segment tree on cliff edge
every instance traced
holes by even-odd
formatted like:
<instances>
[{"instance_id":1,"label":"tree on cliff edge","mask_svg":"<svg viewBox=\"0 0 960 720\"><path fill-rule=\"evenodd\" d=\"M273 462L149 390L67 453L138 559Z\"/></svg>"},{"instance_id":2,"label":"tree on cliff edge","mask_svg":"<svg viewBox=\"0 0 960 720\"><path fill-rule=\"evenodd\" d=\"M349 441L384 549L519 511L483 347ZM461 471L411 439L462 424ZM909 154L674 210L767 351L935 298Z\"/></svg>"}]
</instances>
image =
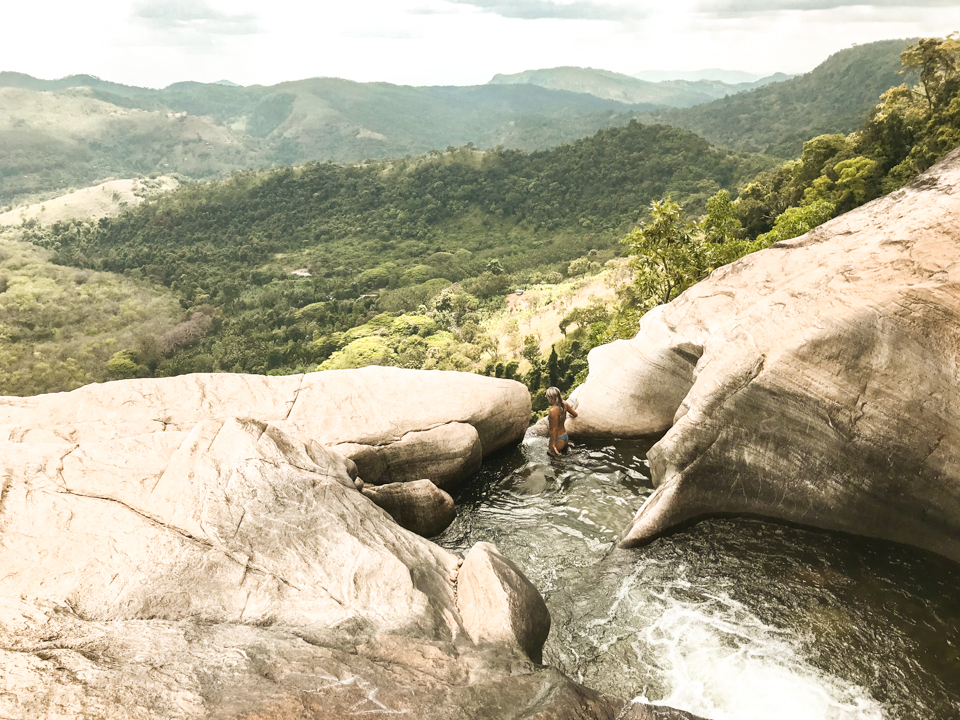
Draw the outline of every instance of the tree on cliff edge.
<instances>
[{"instance_id":1,"label":"tree on cliff edge","mask_svg":"<svg viewBox=\"0 0 960 720\"><path fill-rule=\"evenodd\" d=\"M630 247L636 274L632 289L638 307L644 310L665 303L699 280L704 275L706 260L702 234L694 223L686 220L679 203L664 199L651 204L650 217L627 235L622 241Z\"/></svg>"}]
</instances>

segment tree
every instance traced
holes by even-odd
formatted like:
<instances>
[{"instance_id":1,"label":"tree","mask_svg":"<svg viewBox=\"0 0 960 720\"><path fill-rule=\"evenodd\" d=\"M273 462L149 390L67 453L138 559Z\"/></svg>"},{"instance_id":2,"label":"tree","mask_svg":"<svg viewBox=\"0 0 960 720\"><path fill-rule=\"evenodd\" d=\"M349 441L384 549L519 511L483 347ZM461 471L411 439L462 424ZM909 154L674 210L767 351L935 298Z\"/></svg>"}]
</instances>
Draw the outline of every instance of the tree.
<instances>
[{"instance_id":1,"label":"tree","mask_svg":"<svg viewBox=\"0 0 960 720\"><path fill-rule=\"evenodd\" d=\"M107 362L107 368L111 377L116 378L127 378L136 377L139 373L138 357L133 349L126 349L114 353Z\"/></svg>"},{"instance_id":2,"label":"tree","mask_svg":"<svg viewBox=\"0 0 960 720\"><path fill-rule=\"evenodd\" d=\"M826 202L834 206L834 214L840 214L876 197L880 191L880 168L876 161L866 157L860 156L839 162L829 172L817 178L805 191L801 206L809 206L819 202Z\"/></svg>"},{"instance_id":3,"label":"tree","mask_svg":"<svg viewBox=\"0 0 960 720\"><path fill-rule=\"evenodd\" d=\"M539 348L539 343L537 337L533 335L526 335L523 339L523 346L521 352L521 356L527 360L533 368L543 363Z\"/></svg>"},{"instance_id":4,"label":"tree","mask_svg":"<svg viewBox=\"0 0 960 720\"><path fill-rule=\"evenodd\" d=\"M589 257L582 257L574 260L568 265L567 274L570 278L601 270L599 264L590 260Z\"/></svg>"},{"instance_id":5,"label":"tree","mask_svg":"<svg viewBox=\"0 0 960 720\"><path fill-rule=\"evenodd\" d=\"M798 207L789 208L778 217L773 230L758 237L757 241L760 246L764 247L772 243L797 237L832 218L835 211L834 205L826 200L817 200L817 201Z\"/></svg>"},{"instance_id":6,"label":"tree","mask_svg":"<svg viewBox=\"0 0 960 720\"><path fill-rule=\"evenodd\" d=\"M668 200L661 200L651 203L650 217L627 235L622 241L630 247L636 272L634 284L640 306L647 308L669 302L676 295L699 280L705 274L707 267L701 233L695 224L686 220L678 203Z\"/></svg>"},{"instance_id":7,"label":"tree","mask_svg":"<svg viewBox=\"0 0 960 720\"><path fill-rule=\"evenodd\" d=\"M489 260L486 264L485 270L490 273L494 275L502 275L505 271L499 259L494 258Z\"/></svg>"},{"instance_id":8,"label":"tree","mask_svg":"<svg viewBox=\"0 0 960 720\"><path fill-rule=\"evenodd\" d=\"M721 190L707 201L707 215L701 223L701 227L708 242L717 243L722 243L730 239L738 238L742 233L742 225L735 213L734 205L727 190Z\"/></svg>"},{"instance_id":9,"label":"tree","mask_svg":"<svg viewBox=\"0 0 960 720\"><path fill-rule=\"evenodd\" d=\"M960 89L960 38L954 33L944 38L925 38L910 46L900 54L904 68L918 69L920 82L927 105L929 115L946 108Z\"/></svg>"},{"instance_id":10,"label":"tree","mask_svg":"<svg viewBox=\"0 0 960 720\"><path fill-rule=\"evenodd\" d=\"M458 286L454 285L443 290L432 299L431 305L440 324L449 329L455 329L464 321L465 317L478 309L478 302L476 297L464 291Z\"/></svg>"},{"instance_id":11,"label":"tree","mask_svg":"<svg viewBox=\"0 0 960 720\"><path fill-rule=\"evenodd\" d=\"M802 189L830 170L840 161L853 156L854 152L852 142L843 134L829 134L815 137L803 144L803 151L799 162L794 169L791 185L799 188L802 195Z\"/></svg>"},{"instance_id":12,"label":"tree","mask_svg":"<svg viewBox=\"0 0 960 720\"><path fill-rule=\"evenodd\" d=\"M582 328L585 328L599 322L605 322L609 320L610 312L602 301L594 300L591 304L585 307L576 307L562 319L559 325L562 334L565 335L570 325L575 324Z\"/></svg>"},{"instance_id":13,"label":"tree","mask_svg":"<svg viewBox=\"0 0 960 720\"><path fill-rule=\"evenodd\" d=\"M434 273L433 267L427 265L417 264L405 271L401 277L399 283L401 287L422 284L433 278Z\"/></svg>"},{"instance_id":14,"label":"tree","mask_svg":"<svg viewBox=\"0 0 960 720\"><path fill-rule=\"evenodd\" d=\"M555 345L551 347L551 351L547 363L547 379L550 387L556 387L560 385L560 376L559 359Z\"/></svg>"},{"instance_id":15,"label":"tree","mask_svg":"<svg viewBox=\"0 0 960 720\"><path fill-rule=\"evenodd\" d=\"M498 275L490 271L485 271L471 281L469 287L478 297L485 298L504 293L510 285L510 276L502 274Z\"/></svg>"}]
</instances>

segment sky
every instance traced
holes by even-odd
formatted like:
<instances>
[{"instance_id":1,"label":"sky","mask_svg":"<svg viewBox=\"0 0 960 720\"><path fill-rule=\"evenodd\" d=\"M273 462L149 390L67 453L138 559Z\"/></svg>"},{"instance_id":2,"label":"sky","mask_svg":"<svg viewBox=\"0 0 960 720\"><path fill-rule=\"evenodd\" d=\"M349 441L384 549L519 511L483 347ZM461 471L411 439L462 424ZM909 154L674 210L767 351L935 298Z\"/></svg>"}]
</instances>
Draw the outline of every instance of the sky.
<instances>
[{"instance_id":1,"label":"sky","mask_svg":"<svg viewBox=\"0 0 960 720\"><path fill-rule=\"evenodd\" d=\"M472 85L485 83L495 74L569 65L599 68L631 74L647 70L733 69L758 74L807 72L838 49L882 39L943 35L960 29L960 0L878 0L857 3L844 0L524 0L313 0L4 0L4 39L0 45L0 70L17 71L48 79L83 73L126 84L159 88L184 79L208 82L226 79L248 86L323 76L414 85Z\"/></svg>"}]
</instances>

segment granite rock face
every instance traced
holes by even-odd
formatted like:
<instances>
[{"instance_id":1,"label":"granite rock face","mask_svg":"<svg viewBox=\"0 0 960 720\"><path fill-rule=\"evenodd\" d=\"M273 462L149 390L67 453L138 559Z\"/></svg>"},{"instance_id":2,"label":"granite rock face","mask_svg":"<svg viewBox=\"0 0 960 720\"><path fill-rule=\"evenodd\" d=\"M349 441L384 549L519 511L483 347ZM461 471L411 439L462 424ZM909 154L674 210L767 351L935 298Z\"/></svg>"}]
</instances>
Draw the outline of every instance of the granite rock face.
<instances>
[{"instance_id":1,"label":"granite rock face","mask_svg":"<svg viewBox=\"0 0 960 720\"><path fill-rule=\"evenodd\" d=\"M352 640L345 633L325 635L295 627L226 624L206 625L161 621L82 622L67 610L33 607L13 625L0 622L0 661L5 683L0 702L2 716L19 720L141 720L341 720L352 717L382 719L399 716L429 720L520 719L541 720L697 720L686 713L661 714L660 708L625 704L572 682L555 670L534 667L508 654L477 655L447 643L426 643L395 635Z\"/></svg>"},{"instance_id":2,"label":"granite rock face","mask_svg":"<svg viewBox=\"0 0 960 720\"><path fill-rule=\"evenodd\" d=\"M0 447L0 706L4 718L315 718L407 714L424 718L496 716L499 704L529 708L528 716L574 717L592 707L603 717L615 717L623 703L579 687L557 672L533 666L513 645L478 647L466 634L456 601L457 557L403 528L358 489L358 467L329 445L385 445L453 425L467 427L480 453L519 438L529 416L529 400L522 386L467 375L371 369L325 377L266 378L224 375L110 383L60 395L0 399L6 441Z\"/></svg>"},{"instance_id":3,"label":"granite rock face","mask_svg":"<svg viewBox=\"0 0 960 720\"><path fill-rule=\"evenodd\" d=\"M573 434L629 437L666 433L648 454L657 487L622 536L622 546L640 545L685 521L716 513L749 513L912 544L960 561L960 154L958 150L907 187L838 218L798 238L775 245L721 269L671 302L644 315L638 336L593 350L588 381L577 392L580 417L567 422Z\"/></svg>"},{"instance_id":4,"label":"granite rock face","mask_svg":"<svg viewBox=\"0 0 960 720\"><path fill-rule=\"evenodd\" d=\"M271 425L247 418L201 420L190 432L171 431L76 445L26 444L0 446L2 488L0 564L6 569L0 584L0 598L23 598L54 607L65 607L87 620L184 620L331 628L347 625L379 632L411 632L433 639L450 639L458 632L453 588L447 580L458 559L434 545L415 539L355 489L341 458L317 444L306 446Z\"/></svg>"}]
</instances>

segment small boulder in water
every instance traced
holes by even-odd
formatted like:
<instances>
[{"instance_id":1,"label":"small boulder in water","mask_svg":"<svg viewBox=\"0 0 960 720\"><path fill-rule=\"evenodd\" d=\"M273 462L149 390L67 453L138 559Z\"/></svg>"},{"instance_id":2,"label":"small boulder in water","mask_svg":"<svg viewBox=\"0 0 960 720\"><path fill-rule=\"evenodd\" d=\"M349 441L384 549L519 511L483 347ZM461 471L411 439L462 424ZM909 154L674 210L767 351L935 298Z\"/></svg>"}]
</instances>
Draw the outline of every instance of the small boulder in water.
<instances>
[{"instance_id":1,"label":"small boulder in water","mask_svg":"<svg viewBox=\"0 0 960 720\"><path fill-rule=\"evenodd\" d=\"M550 614L542 597L536 588L522 572L491 543L477 543L467 554L459 573L457 603L465 629L472 640L477 643L487 642L515 644L534 662L541 663L543 646L549 634L551 623Z\"/></svg>"},{"instance_id":2,"label":"small boulder in water","mask_svg":"<svg viewBox=\"0 0 960 720\"><path fill-rule=\"evenodd\" d=\"M449 526L456 516L455 503L449 494L435 485L429 480L424 479L415 481L374 486L367 485L361 489L364 494L394 518L399 525L424 537L432 537L439 534Z\"/></svg>"}]
</instances>

